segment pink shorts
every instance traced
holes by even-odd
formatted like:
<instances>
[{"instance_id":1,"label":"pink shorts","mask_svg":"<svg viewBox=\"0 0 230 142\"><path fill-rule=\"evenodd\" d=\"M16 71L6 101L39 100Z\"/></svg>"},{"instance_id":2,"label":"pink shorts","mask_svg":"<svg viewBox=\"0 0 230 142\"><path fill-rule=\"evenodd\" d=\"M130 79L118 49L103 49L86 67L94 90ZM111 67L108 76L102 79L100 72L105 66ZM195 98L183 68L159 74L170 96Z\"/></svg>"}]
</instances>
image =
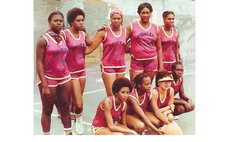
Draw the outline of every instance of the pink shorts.
<instances>
[{"instance_id":1,"label":"pink shorts","mask_svg":"<svg viewBox=\"0 0 230 142\"><path fill-rule=\"evenodd\" d=\"M172 71L172 64L176 62L175 61L171 63L165 62L163 60L163 68L168 71Z\"/></svg>"},{"instance_id":2,"label":"pink shorts","mask_svg":"<svg viewBox=\"0 0 230 142\"><path fill-rule=\"evenodd\" d=\"M101 72L103 73L112 75L113 74L125 74L126 67L116 68L105 68L101 66Z\"/></svg>"},{"instance_id":3,"label":"pink shorts","mask_svg":"<svg viewBox=\"0 0 230 142\"><path fill-rule=\"evenodd\" d=\"M70 73L71 77L71 79L75 79L86 78L86 74L85 70L82 70L82 71L71 73L73 72Z\"/></svg>"},{"instance_id":4,"label":"pink shorts","mask_svg":"<svg viewBox=\"0 0 230 142\"><path fill-rule=\"evenodd\" d=\"M56 87L65 83L71 80L71 76L69 75L65 77L64 77L61 79L56 79L58 80L53 79L49 79L46 77L47 86L50 87ZM39 78L40 77L37 77L37 80L38 84L37 82L38 86L41 82Z\"/></svg>"},{"instance_id":5,"label":"pink shorts","mask_svg":"<svg viewBox=\"0 0 230 142\"><path fill-rule=\"evenodd\" d=\"M149 60L137 60L132 57L131 60L130 65L130 69L134 71L145 71L143 70L148 71L157 71L158 67L158 62L157 58Z\"/></svg>"}]
</instances>

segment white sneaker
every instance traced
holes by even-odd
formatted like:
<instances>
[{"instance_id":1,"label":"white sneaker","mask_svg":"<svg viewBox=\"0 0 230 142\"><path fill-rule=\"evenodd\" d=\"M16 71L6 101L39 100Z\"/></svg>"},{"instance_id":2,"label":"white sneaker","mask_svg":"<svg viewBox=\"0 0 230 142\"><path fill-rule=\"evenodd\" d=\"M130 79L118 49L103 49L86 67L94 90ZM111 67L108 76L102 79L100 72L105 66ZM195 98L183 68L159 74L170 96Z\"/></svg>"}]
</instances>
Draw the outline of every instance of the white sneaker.
<instances>
[{"instance_id":1,"label":"white sneaker","mask_svg":"<svg viewBox=\"0 0 230 142\"><path fill-rule=\"evenodd\" d=\"M178 120L179 118L179 116L174 116L174 120Z\"/></svg>"},{"instance_id":2,"label":"white sneaker","mask_svg":"<svg viewBox=\"0 0 230 142\"><path fill-rule=\"evenodd\" d=\"M82 116L80 116L76 118L75 124L76 134L81 135L83 134L84 130L84 128L82 122Z\"/></svg>"}]
</instances>

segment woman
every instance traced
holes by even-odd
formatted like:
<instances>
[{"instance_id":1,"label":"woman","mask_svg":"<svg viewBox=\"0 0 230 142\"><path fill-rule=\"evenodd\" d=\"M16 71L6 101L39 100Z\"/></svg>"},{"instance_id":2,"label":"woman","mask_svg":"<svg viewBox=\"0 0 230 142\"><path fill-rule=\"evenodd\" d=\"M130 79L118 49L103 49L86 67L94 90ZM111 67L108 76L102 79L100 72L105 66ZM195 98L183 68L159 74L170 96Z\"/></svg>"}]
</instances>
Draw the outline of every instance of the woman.
<instances>
[{"instance_id":1,"label":"woman","mask_svg":"<svg viewBox=\"0 0 230 142\"><path fill-rule=\"evenodd\" d=\"M168 134L182 134L182 130L181 129L176 123L173 118L172 112L173 114L174 110L174 106L175 107L173 103L174 99L174 92L173 88L170 87L173 80L171 76L172 75L167 72L158 72L156 75L156 86L152 91L152 95L153 99L150 104L151 111L152 111L156 118L160 120L162 128L162 130L165 130L165 133Z\"/></svg>"},{"instance_id":2,"label":"woman","mask_svg":"<svg viewBox=\"0 0 230 142\"><path fill-rule=\"evenodd\" d=\"M130 69L130 78L131 82L132 82L136 75L137 75L144 72L145 73L153 80L154 77L157 70L161 70L163 69L162 60L162 51L160 42L158 32L157 26L155 24L151 23L150 18L153 11L151 4L147 3L143 3L138 6L138 10L137 11L140 17L140 20L136 21L135 21L128 26L126 28L127 32L126 36L126 40L127 40L131 39L131 43L130 52L131 56Z\"/></svg>"},{"instance_id":3,"label":"woman","mask_svg":"<svg viewBox=\"0 0 230 142\"><path fill-rule=\"evenodd\" d=\"M176 63L172 64L172 71L173 79L172 86L171 86L174 90L174 96L178 93L179 93L179 98L176 98L174 97L174 102L175 108L173 114L177 116L177 115L181 115L180 114L192 111L195 109L195 105L193 104L191 99L185 94L183 84L183 70L184 72L183 66L181 62L174 62ZM177 119L179 118L177 117L176 117Z\"/></svg>"},{"instance_id":4,"label":"woman","mask_svg":"<svg viewBox=\"0 0 230 142\"><path fill-rule=\"evenodd\" d=\"M101 67L102 77L106 91L107 96L111 96L113 95L112 90L112 83L113 83L115 79L124 77L125 75L126 66L125 61L125 52L126 44L125 33L126 35L125 29L122 25L123 19L123 15L121 11L116 9L111 11L110 16L110 20L111 24L104 30L99 31L96 36L91 45L85 51L86 55L90 53L97 48L102 42L103 46L103 55L101 61Z\"/></svg>"},{"instance_id":5,"label":"woman","mask_svg":"<svg viewBox=\"0 0 230 142\"><path fill-rule=\"evenodd\" d=\"M150 110L148 109L152 98L150 91L151 91L151 78L144 73L140 73L142 74L138 74L134 79L134 88L130 95L129 96L127 102L128 106L127 115L126 120L127 118L127 125L132 128L138 133L142 133L146 128L146 126L148 127L154 132L158 134L162 134L163 131L157 129L156 127L160 127L159 125L160 123L158 119L154 116L152 112L148 111Z\"/></svg>"},{"instance_id":6,"label":"woman","mask_svg":"<svg viewBox=\"0 0 230 142\"><path fill-rule=\"evenodd\" d=\"M74 114L76 116L75 121L76 133L79 134L83 134L84 128L82 124L83 103L83 99L82 97L84 90L86 81L85 62L85 51L86 47L92 43L88 36L87 36L83 30L84 30L84 26L85 12L78 8L73 8L68 11L67 16L67 20L70 26L70 28L64 30L62 33L65 39L67 47L68 47L69 51L66 58L66 62L70 71L71 78L73 86L72 102L73 102L70 108L70 109Z\"/></svg>"},{"instance_id":7,"label":"woman","mask_svg":"<svg viewBox=\"0 0 230 142\"><path fill-rule=\"evenodd\" d=\"M41 121L43 132L43 134L50 134L51 115L52 113L54 104L56 99L60 105L61 120L64 127L64 134L68 135L72 135L71 126L71 119L69 111L69 102L72 85L70 74L67 65L65 61L68 49L64 40L60 34L61 29L62 31L63 25L64 17L62 13L58 11L55 11L50 14L48 18L49 25L50 29L44 34L40 37L37 43L36 50L36 64L38 76L40 80L38 84L40 92L42 103L42 112Z\"/></svg>"},{"instance_id":8,"label":"woman","mask_svg":"<svg viewBox=\"0 0 230 142\"><path fill-rule=\"evenodd\" d=\"M179 52L179 35L177 30L174 26L174 22L175 16L173 11L164 11L162 15L164 24L163 26L159 27L160 38L162 49L162 54L163 66L164 70L169 71L171 71L171 67L173 63L180 61Z\"/></svg>"},{"instance_id":9,"label":"woman","mask_svg":"<svg viewBox=\"0 0 230 142\"><path fill-rule=\"evenodd\" d=\"M129 134L136 135L137 133L133 130L129 129L126 125L126 116L127 106L125 101L127 100L128 96L128 95L132 89L132 86L130 81L126 78L119 78L114 81L112 88L113 96L109 96L101 101L98 106L97 109L95 116L92 123L92 133L96 135L118 135Z\"/></svg>"}]
</instances>

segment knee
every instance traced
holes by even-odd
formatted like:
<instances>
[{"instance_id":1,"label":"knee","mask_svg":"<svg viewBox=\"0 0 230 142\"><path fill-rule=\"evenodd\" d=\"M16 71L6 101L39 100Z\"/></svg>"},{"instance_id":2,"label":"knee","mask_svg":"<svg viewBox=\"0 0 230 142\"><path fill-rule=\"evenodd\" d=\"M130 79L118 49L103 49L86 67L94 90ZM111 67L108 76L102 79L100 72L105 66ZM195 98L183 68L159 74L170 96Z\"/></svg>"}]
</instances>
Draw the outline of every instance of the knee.
<instances>
[{"instance_id":1,"label":"knee","mask_svg":"<svg viewBox=\"0 0 230 142\"><path fill-rule=\"evenodd\" d=\"M136 132L140 134L141 133L145 130L145 124L143 123L140 123L136 124L136 126L134 128Z\"/></svg>"},{"instance_id":2,"label":"knee","mask_svg":"<svg viewBox=\"0 0 230 142\"><path fill-rule=\"evenodd\" d=\"M167 117L170 122L173 122L174 121L174 117L170 112L170 115L169 113Z\"/></svg>"},{"instance_id":3,"label":"knee","mask_svg":"<svg viewBox=\"0 0 230 142\"><path fill-rule=\"evenodd\" d=\"M182 135L183 134L182 130L177 123L173 122L175 123L171 123L165 126L165 135Z\"/></svg>"},{"instance_id":4,"label":"knee","mask_svg":"<svg viewBox=\"0 0 230 142\"><path fill-rule=\"evenodd\" d=\"M195 109L195 105L193 104L191 104L188 110L189 111L193 111Z\"/></svg>"},{"instance_id":5,"label":"knee","mask_svg":"<svg viewBox=\"0 0 230 142\"><path fill-rule=\"evenodd\" d=\"M43 113L42 111L43 114L48 116L52 114L53 108L43 108Z\"/></svg>"},{"instance_id":6,"label":"knee","mask_svg":"<svg viewBox=\"0 0 230 142\"><path fill-rule=\"evenodd\" d=\"M176 110L178 114L180 114L186 112L186 110L184 106L182 105L181 105L177 107Z\"/></svg>"},{"instance_id":7,"label":"knee","mask_svg":"<svg viewBox=\"0 0 230 142\"><path fill-rule=\"evenodd\" d=\"M83 102L81 101L77 101L75 105L77 109L82 109L83 105Z\"/></svg>"}]
</instances>

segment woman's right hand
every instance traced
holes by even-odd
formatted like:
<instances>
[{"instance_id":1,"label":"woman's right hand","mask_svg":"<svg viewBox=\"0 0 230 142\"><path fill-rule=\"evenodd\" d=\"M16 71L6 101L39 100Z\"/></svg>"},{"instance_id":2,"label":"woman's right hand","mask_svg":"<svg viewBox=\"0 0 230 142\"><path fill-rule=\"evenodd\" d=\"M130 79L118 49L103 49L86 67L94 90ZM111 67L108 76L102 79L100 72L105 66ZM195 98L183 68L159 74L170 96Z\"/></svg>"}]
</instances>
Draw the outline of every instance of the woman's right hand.
<instances>
[{"instance_id":1,"label":"woman's right hand","mask_svg":"<svg viewBox=\"0 0 230 142\"><path fill-rule=\"evenodd\" d=\"M97 28L97 32L101 31L106 30L107 26L106 24L103 24L102 27L101 26L98 30Z\"/></svg>"},{"instance_id":2,"label":"woman's right hand","mask_svg":"<svg viewBox=\"0 0 230 142\"><path fill-rule=\"evenodd\" d=\"M131 134L134 135L138 135L138 133L136 131L132 130L131 129Z\"/></svg>"},{"instance_id":3,"label":"woman's right hand","mask_svg":"<svg viewBox=\"0 0 230 142\"><path fill-rule=\"evenodd\" d=\"M49 90L48 86L43 86L42 89L42 97L48 100L51 98L50 89Z\"/></svg>"},{"instance_id":4,"label":"woman's right hand","mask_svg":"<svg viewBox=\"0 0 230 142\"><path fill-rule=\"evenodd\" d=\"M165 130L161 129L157 129L155 130L154 130L157 134L162 135L166 133Z\"/></svg>"}]
</instances>

